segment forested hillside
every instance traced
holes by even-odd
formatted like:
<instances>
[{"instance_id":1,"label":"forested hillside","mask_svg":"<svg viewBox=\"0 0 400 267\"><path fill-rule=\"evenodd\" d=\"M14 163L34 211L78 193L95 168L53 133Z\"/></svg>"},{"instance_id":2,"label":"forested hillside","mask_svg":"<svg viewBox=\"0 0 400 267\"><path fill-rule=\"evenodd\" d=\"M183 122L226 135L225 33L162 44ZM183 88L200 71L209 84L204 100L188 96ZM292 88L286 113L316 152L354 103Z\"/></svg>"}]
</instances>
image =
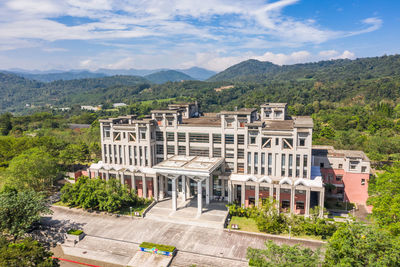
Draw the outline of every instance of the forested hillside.
<instances>
[{"instance_id":1,"label":"forested hillside","mask_svg":"<svg viewBox=\"0 0 400 267\"><path fill-rule=\"evenodd\" d=\"M193 80L195 79L188 75L178 71L172 70L163 70L165 71L161 71L144 76L147 80L153 83L160 84L171 81L173 82L176 81L189 80Z\"/></svg>"}]
</instances>

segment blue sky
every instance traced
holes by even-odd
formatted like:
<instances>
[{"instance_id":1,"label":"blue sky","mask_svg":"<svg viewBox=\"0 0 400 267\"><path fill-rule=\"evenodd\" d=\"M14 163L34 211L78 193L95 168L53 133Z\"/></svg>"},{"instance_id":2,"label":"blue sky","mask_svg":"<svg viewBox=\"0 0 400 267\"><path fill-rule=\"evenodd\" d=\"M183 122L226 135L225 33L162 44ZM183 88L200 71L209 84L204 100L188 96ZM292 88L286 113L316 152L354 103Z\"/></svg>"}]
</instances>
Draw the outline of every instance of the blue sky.
<instances>
[{"instance_id":1,"label":"blue sky","mask_svg":"<svg viewBox=\"0 0 400 267\"><path fill-rule=\"evenodd\" d=\"M244 60L252 58L279 64L288 64L340 58L355 58L400 53L400 1L394 0L277 0L273 1L251 0L236 1L230 0L148 0L3 0L0 3L0 69L20 68L29 69L86 69L95 70L100 68L121 69L185 68L196 66L218 71Z\"/></svg>"}]
</instances>

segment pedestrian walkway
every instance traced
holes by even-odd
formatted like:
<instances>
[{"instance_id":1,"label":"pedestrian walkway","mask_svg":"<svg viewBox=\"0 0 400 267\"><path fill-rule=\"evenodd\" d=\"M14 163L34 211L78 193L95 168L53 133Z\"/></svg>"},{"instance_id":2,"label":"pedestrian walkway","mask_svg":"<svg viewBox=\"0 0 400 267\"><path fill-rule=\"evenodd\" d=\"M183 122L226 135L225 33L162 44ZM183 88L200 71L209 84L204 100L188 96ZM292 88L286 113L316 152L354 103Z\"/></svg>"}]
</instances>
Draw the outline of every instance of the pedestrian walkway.
<instances>
[{"instance_id":1,"label":"pedestrian walkway","mask_svg":"<svg viewBox=\"0 0 400 267\"><path fill-rule=\"evenodd\" d=\"M209 205L203 205L202 213L198 217L197 206L197 198L192 198L184 202L178 198L177 210L175 211L171 209L172 204L172 200L167 200L159 202L148 211L145 218L160 221L206 227L219 229L223 229L225 219L228 213L225 202L211 201Z\"/></svg>"}]
</instances>

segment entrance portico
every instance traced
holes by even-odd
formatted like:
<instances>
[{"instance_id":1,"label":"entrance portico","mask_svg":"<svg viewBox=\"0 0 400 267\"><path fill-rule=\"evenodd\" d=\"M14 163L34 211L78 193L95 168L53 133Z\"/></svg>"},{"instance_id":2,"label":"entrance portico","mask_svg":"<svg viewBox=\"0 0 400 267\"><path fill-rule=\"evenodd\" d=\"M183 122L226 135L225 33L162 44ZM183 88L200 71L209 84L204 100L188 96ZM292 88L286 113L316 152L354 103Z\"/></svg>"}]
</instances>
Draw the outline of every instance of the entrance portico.
<instances>
[{"instance_id":1,"label":"entrance portico","mask_svg":"<svg viewBox=\"0 0 400 267\"><path fill-rule=\"evenodd\" d=\"M214 158L195 156L189 156L177 155L165 160L153 167L157 174L164 176L171 180L172 190L171 189L172 204L172 208L175 212L177 209L177 189L178 179L181 178L183 200L186 201L188 188L189 179L194 180L197 184L197 206L198 208L197 215L200 216L202 212L203 183L205 183L205 193L206 205L210 204L210 186L212 183L212 178L214 174L220 174L221 172L220 168L225 159L221 158Z\"/></svg>"}]
</instances>

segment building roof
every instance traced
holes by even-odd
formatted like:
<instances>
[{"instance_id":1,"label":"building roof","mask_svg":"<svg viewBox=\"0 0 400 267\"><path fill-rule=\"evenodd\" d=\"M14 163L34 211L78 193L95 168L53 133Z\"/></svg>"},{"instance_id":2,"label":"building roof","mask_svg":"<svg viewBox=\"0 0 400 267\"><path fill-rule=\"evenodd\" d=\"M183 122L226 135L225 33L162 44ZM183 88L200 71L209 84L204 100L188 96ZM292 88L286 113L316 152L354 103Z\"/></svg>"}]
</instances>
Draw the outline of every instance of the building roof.
<instances>
[{"instance_id":1,"label":"building roof","mask_svg":"<svg viewBox=\"0 0 400 267\"><path fill-rule=\"evenodd\" d=\"M182 119L182 124L181 122L180 126L188 125L186 126L221 126L221 119L217 117L208 116L204 116L202 117L194 118Z\"/></svg>"},{"instance_id":2,"label":"building roof","mask_svg":"<svg viewBox=\"0 0 400 267\"><path fill-rule=\"evenodd\" d=\"M344 158L342 157L351 158L356 158L361 159L368 162L370 161L366 154L362 151L356 150L337 150L332 146L313 145L312 148L312 155L315 156L339 157Z\"/></svg>"},{"instance_id":3,"label":"building roof","mask_svg":"<svg viewBox=\"0 0 400 267\"><path fill-rule=\"evenodd\" d=\"M223 111L219 112L222 114L233 115L249 115L254 112L258 110L255 108L242 108L236 111Z\"/></svg>"},{"instance_id":4,"label":"building roof","mask_svg":"<svg viewBox=\"0 0 400 267\"><path fill-rule=\"evenodd\" d=\"M263 129L264 130L291 130L294 128L294 124L293 120L265 120L265 125Z\"/></svg>"},{"instance_id":5,"label":"building roof","mask_svg":"<svg viewBox=\"0 0 400 267\"><path fill-rule=\"evenodd\" d=\"M272 107L279 108L277 107L281 108L285 107L287 104L288 103L265 103L260 106L262 107Z\"/></svg>"},{"instance_id":6,"label":"building roof","mask_svg":"<svg viewBox=\"0 0 400 267\"><path fill-rule=\"evenodd\" d=\"M214 158L195 156L191 156L175 155L152 167L156 172L167 176L171 175L175 176L179 175L183 175L188 176L194 178L205 178L210 176L213 171L220 167L224 160L223 158Z\"/></svg>"}]
</instances>

